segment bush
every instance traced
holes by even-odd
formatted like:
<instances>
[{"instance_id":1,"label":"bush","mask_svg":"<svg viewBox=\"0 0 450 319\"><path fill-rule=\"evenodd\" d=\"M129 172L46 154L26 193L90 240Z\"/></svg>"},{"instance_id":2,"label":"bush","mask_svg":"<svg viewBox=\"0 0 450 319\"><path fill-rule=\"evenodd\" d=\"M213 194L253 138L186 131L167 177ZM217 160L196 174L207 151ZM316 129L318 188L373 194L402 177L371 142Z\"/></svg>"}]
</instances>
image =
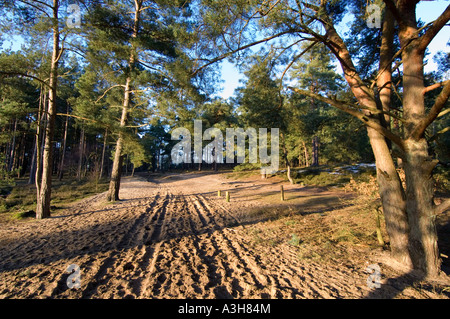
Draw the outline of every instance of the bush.
<instances>
[{"instance_id":1,"label":"bush","mask_svg":"<svg viewBox=\"0 0 450 319\"><path fill-rule=\"evenodd\" d=\"M261 168L261 164L246 163L242 163L234 167L233 171L238 172L243 171L247 171L256 170Z\"/></svg>"}]
</instances>

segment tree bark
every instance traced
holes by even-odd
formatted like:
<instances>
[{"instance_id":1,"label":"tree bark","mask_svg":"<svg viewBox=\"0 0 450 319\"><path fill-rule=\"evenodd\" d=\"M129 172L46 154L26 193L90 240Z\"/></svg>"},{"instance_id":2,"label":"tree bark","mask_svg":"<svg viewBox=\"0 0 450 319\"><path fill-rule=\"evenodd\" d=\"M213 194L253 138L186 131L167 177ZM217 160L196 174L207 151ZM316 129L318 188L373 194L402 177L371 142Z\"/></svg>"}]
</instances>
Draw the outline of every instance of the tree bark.
<instances>
[{"instance_id":1,"label":"tree bark","mask_svg":"<svg viewBox=\"0 0 450 319\"><path fill-rule=\"evenodd\" d=\"M108 201L116 201L120 200L119 195L120 186L121 174L123 163L123 158L122 154L123 148L123 130L126 124L127 118L128 109L130 92L130 85L131 79L129 76L126 81L125 92L120 125L120 129L118 137L116 144L115 152L108 193L107 198Z\"/></svg>"},{"instance_id":2,"label":"tree bark","mask_svg":"<svg viewBox=\"0 0 450 319\"><path fill-rule=\"evenodd\" d=\"M53 14L53 25L52 29L53 35L53 47L49 83L47 118L46 135L45 133L44 149L42 157L43 161L42 166L42 177L40 184L37 188L37 197L36 218L39 219L50 217L50 202L51 198L52 170L53 138L56 113L56 107L58 64L61 52L59 45L60 40L59 38L58 13L59 5L58 0L53 0L53 4L52 8Z\"/></svg>"},{"instance_id":3,"label":"tree bark","mask_svg":"<svg viewBox=\"0 0 450 319\"><path fill-rule=\"evenodd\" d=\"M379 192L385 218L386 230L389 236L391 255L398 261L407 266L411 267L412 265L408 250L409 237L408 236L409 229L406 210L404 191L389 149L384 137L378 132L371 128L367 128L368 135L376 162L377 172L377 180L379 187Z\"/></svg>"},{"instance_id":4,"label":"tree bark","mask_svg":"<svg viewBox=\"0 0 450 319\"><path fill-rule=\"evenodd\" d=\"M416 37L418 30L415 13L416 9L416 2L399 1L398 10L401 21L399 31L400 45L405 48L402 52L403 70L403 113L405 137L405 156L403 166L405 171L406 185L406 209L410 226L409 241L409 250L414 268L424 271L427 276L434 277L440 273L440 262L437 240L433 202L433 189L432 170L438 162L432 160L428 152L428 144L425 138L415 134L416 128L422 125L427 119L425 111L423 67L424 51L421 45L421 39Z\"/></svg>"},{"instance_id":5,"label":"tree bark","mask_svg":"<svg viewBox=\"0 0 450 319\"><path fill-rule=\"evenodd\" d=\"M121 173L123 160L122 156L123 146L123 131L126 125L131 92L131 74L135 64L136 58L136 49L134 43L132 43L128 66L128 74L126 80L123 104L122 107L122 112L120 124L120 129L118 139L116 145L115 155L111 174L111 178L107 198L108 201L115 201L119 200L119 196ZM135 0L135 11L133 31L132 38L136 38L138 33L138 29L140 21L140 14L142 3L142 1Z\"/></svg>"},{"instance_id":6,"label":"tree bark","mask_svg":"<svg viewBox=\"0 0 450 319\"><path fill-rule=\"evenodd\" d=\"M404 190L396 169L390 150L392 146L391 142L373 129L368 128L368 134L376 160L377 166L377 179L379 186L383 209L386 221L387 230L390 240L391 252L394 258L406 265L412 266L411 260L408 250L409 234L409 227L406 212L406 207ZM379 71L377 81L377 85L379 100L381 104L379 108L386 112L390 111L391 98L392 92L392 68L394 24L394 18L391 10L386 10L383 20L380 52ZM390 116L386 114L380 116L380 124L386 128L390 129ZM378 140L384 137L385 143L380 143Z\"/></svg>"}]
</instances>

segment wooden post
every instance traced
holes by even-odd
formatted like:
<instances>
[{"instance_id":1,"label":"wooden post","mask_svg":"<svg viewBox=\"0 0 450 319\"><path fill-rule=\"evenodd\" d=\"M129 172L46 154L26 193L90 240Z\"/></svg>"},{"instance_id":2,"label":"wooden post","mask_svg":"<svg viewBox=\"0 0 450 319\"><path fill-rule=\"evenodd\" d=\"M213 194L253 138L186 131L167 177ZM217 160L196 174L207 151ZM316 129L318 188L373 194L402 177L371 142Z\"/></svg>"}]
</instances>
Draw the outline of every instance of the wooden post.
<instances>
[{"instance_id":1,"label":"wooden post","mask_svg":"<svg viewBox=\"0 0 450 319\"><path fill-rule=\"evenodd\" d=\"M284 189L282 184L280 188L281 188L281 200L284 201L285 200L284 195Z\"/></svg>"},{"instance_id":2,"label":"wooden post","mask_svg":"<svg viewBox=\"0 0 450 319\"><path fill-rule=\"evenodd\" d=\"M230 192L226 191L226 201L229 202L230 202L230 198L229 193Z\"/></svg>"},{"instance_id":3,"label":"wooden post","mask_svg":"<svg viewBox=\"0 0 450 319\"><path fill-rule=\"evenodd\" d=\"M217 196L220 197L221 197L221 190L218 190Z\"/></svg>"}]
</instances>

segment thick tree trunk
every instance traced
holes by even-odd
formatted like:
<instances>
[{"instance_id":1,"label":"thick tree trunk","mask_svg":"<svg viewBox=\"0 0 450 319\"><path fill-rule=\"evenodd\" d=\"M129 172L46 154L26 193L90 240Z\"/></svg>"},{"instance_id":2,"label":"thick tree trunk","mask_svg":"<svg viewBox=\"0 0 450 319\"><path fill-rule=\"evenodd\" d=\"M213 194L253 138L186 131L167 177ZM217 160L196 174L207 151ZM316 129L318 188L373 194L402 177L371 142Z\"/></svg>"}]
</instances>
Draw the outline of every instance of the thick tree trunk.
<instances>
[{"instance_id":1,"label":"thick tree trunk","mask_svg":"<svg viewBox=\"0 0 450 319\"><path fill-rule=\"evenodd\" d=\"M371 146L376 160L377 174L377 178L379 186L379 191L386 222L386 227L390 240L390 245L392 254L398 261L411 267L411 260L408 250L408 244L409 240L408 235L409 228L404 197L404 192L390 152L388 144L385 137L378 131L371 127L367 126L367 130ZM330 27L328 31L330 38L336 46L332 49L338 48L337 55L340 59L344 72L344 76L354 95L360 104L373 109L379 108L376 102L376 98L371 90L364 84L356 71L345 44L339 36L334 28ZM382 125L382 120L372 116L370 111L366 111L365 114L373 122Z\"/></svg>"},{"instance_id":2,"label":"thick tree trunk","mask_svg":"<svg viewBox=\"0 0 450 319\"><path fill-rule=\"evenodd\" d=\"M39 187L37 189L37 195L36 218L39 219L50 217L50 208L51 192L53 155L53 140L56 111L57 82L58 70L58 61L60 57L59 38L58 13L59 5L57 0L53 0L53 48L49 84L48 106L47 113L47 124L44 145L42 168L42 176Z\"/></svg>"},{"instance_id":3,"label":"thick tree trunk","mask_svg":"<svg viewBox=\"0 0 450 319\"><path fill-rule=\"evenodd\" d=\"M404 193L400 179L390 153L389 148L383 136L372 128L367 128L370 143L376 160L377 174L377 179L379 187L379 192L382 203L383 211L385 217L386 229L389 236L391 253L396 260L407 266L412 266L410 257L408 251L408 245L409 241L408 236L409 227L406 212Z\"/></svg>"},{"instance_id":4,"label":"thick tree trunk","mask_svg":"<svg viewBox=\"0 0 450 319\"><path fill-rule=\"evenodd\" d=\"M429 155L427 142L423 136L417 136L414 131L426 120L424 93L423 62L425 50L417 38L418 29L416 15L416 2L406 1L398 1L398 11L402 22L399 29L399 37L401 46L405 48L402 52L403 70L403 112L405 139L405 153L403 166L405 171L406 185L406 209L410 226L409 241L409 250L414 268L424 271L427 276L434 277L440 273L440 263L433 203L433 190L432 171L438 161L433 161Z\"/></svg>"},{"instance_id":5,"label":"thick tree trunk","mask_svg":"<svg viewBox=\"0 0 450 319\"><path fill-rule=\"evenodd\" d=\"M412 263L408 250L409 236L408 238L409 229L406 211L406 207L404 190L390 152L391 146L391 142L373 129L368 128L368 133L373 152L376 159L377 169L377 179L379 186L381 200L386 222L387 231L390 238L390 244L392 256L402 263L411 267ZM379 71L377 81L378 96L381 104L378 108L386 112L390 112L392 79L392 52L394 29L394 18L390 10L386 10L383 20L382 31L382 38L380 50L380 54ZM386 114L380 116L380 124L386 128L390 128L390 116Z\"/></svg>"},{"instance_id":6,"label":"thick tree trunk","mask_svg":"<svg viewBox=\"0 0 450 319\"><path fill-rule=\"evenodd\" d=\"M409 239L410 243L409 250L414 268L424 271L428 276L433 277L438 275L440 271L440 262L437 244L437 237L433 204L433 183L431 173L436 164L428 154L428 144L424 137L414 136L414 131L426 117L425 110L423 67L424 52L419 49L419 42L415 39L418 30L415 13L416 5L412 3L404 2L399 5L399 12L404 21L399 30L400 44L407 48L402 52L403 70L403 109L404 127L406 139L405 144L405 156L403 165L406 179L406 207L410 228Z\"/></svg>"},{"instance_id":7,"label":"thick tree trunk","mask_svg":"<svg viewBox=\"0 0 450 319\"><path fill-rule=\"evenodd\" d=\"M441 262L438 249L437 240L437 235L433 203L433 181L431 173L437 162L432 160L428 153L428 146L426 140L423 139L419 141L407 140L406 142L408 150L404 164L406 183L406 209L410 226L409 241L409 250L414 268L424 271L430 277L435 277L439 275Z\"/></svg>"}]
</instances>

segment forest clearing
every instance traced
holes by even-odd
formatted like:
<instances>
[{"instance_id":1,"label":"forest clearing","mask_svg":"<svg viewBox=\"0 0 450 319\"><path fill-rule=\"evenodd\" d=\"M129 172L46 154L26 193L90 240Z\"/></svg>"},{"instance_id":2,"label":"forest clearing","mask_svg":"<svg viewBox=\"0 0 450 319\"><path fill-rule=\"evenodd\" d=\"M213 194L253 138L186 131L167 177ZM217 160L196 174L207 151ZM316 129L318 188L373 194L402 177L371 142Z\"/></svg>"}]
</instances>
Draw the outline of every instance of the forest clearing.
<instances>
[{"instance_id":1,"label":"forest clearing","mask_svg":"<svg viewBox=\"0 0 450 319\"><path fill-rule=\"evenodd\" d=\"M0 232L0 298L221 298L309 298L449 298L449 283L425 281L397 265L377 243L376 226L373 209L368 209L361 201L355 202L355 193L338 188L291 185L278 176L263 180L257 174L237 178L231 173L207 173L194 171L189 173L153 174L149 177L125 177L121 189L121 201L109 204L105 201L106 193L101 193L81 200L57 211L51 218L39 222L30 218L1 223ZM66 270L72 263L80 267L80 289L70 288L67 283L69 274ZM380 288L369 287L367 282L371 274L366 268L373 264L380 265ZM450 213L440 218L439 226L440 234L448 237ZM280 200L280 184L285 188L285 201ZM224 197L227 190L231 196L228 203ZM440 249L448 254L450 245Z\"/></svg>"}]
</instances>

